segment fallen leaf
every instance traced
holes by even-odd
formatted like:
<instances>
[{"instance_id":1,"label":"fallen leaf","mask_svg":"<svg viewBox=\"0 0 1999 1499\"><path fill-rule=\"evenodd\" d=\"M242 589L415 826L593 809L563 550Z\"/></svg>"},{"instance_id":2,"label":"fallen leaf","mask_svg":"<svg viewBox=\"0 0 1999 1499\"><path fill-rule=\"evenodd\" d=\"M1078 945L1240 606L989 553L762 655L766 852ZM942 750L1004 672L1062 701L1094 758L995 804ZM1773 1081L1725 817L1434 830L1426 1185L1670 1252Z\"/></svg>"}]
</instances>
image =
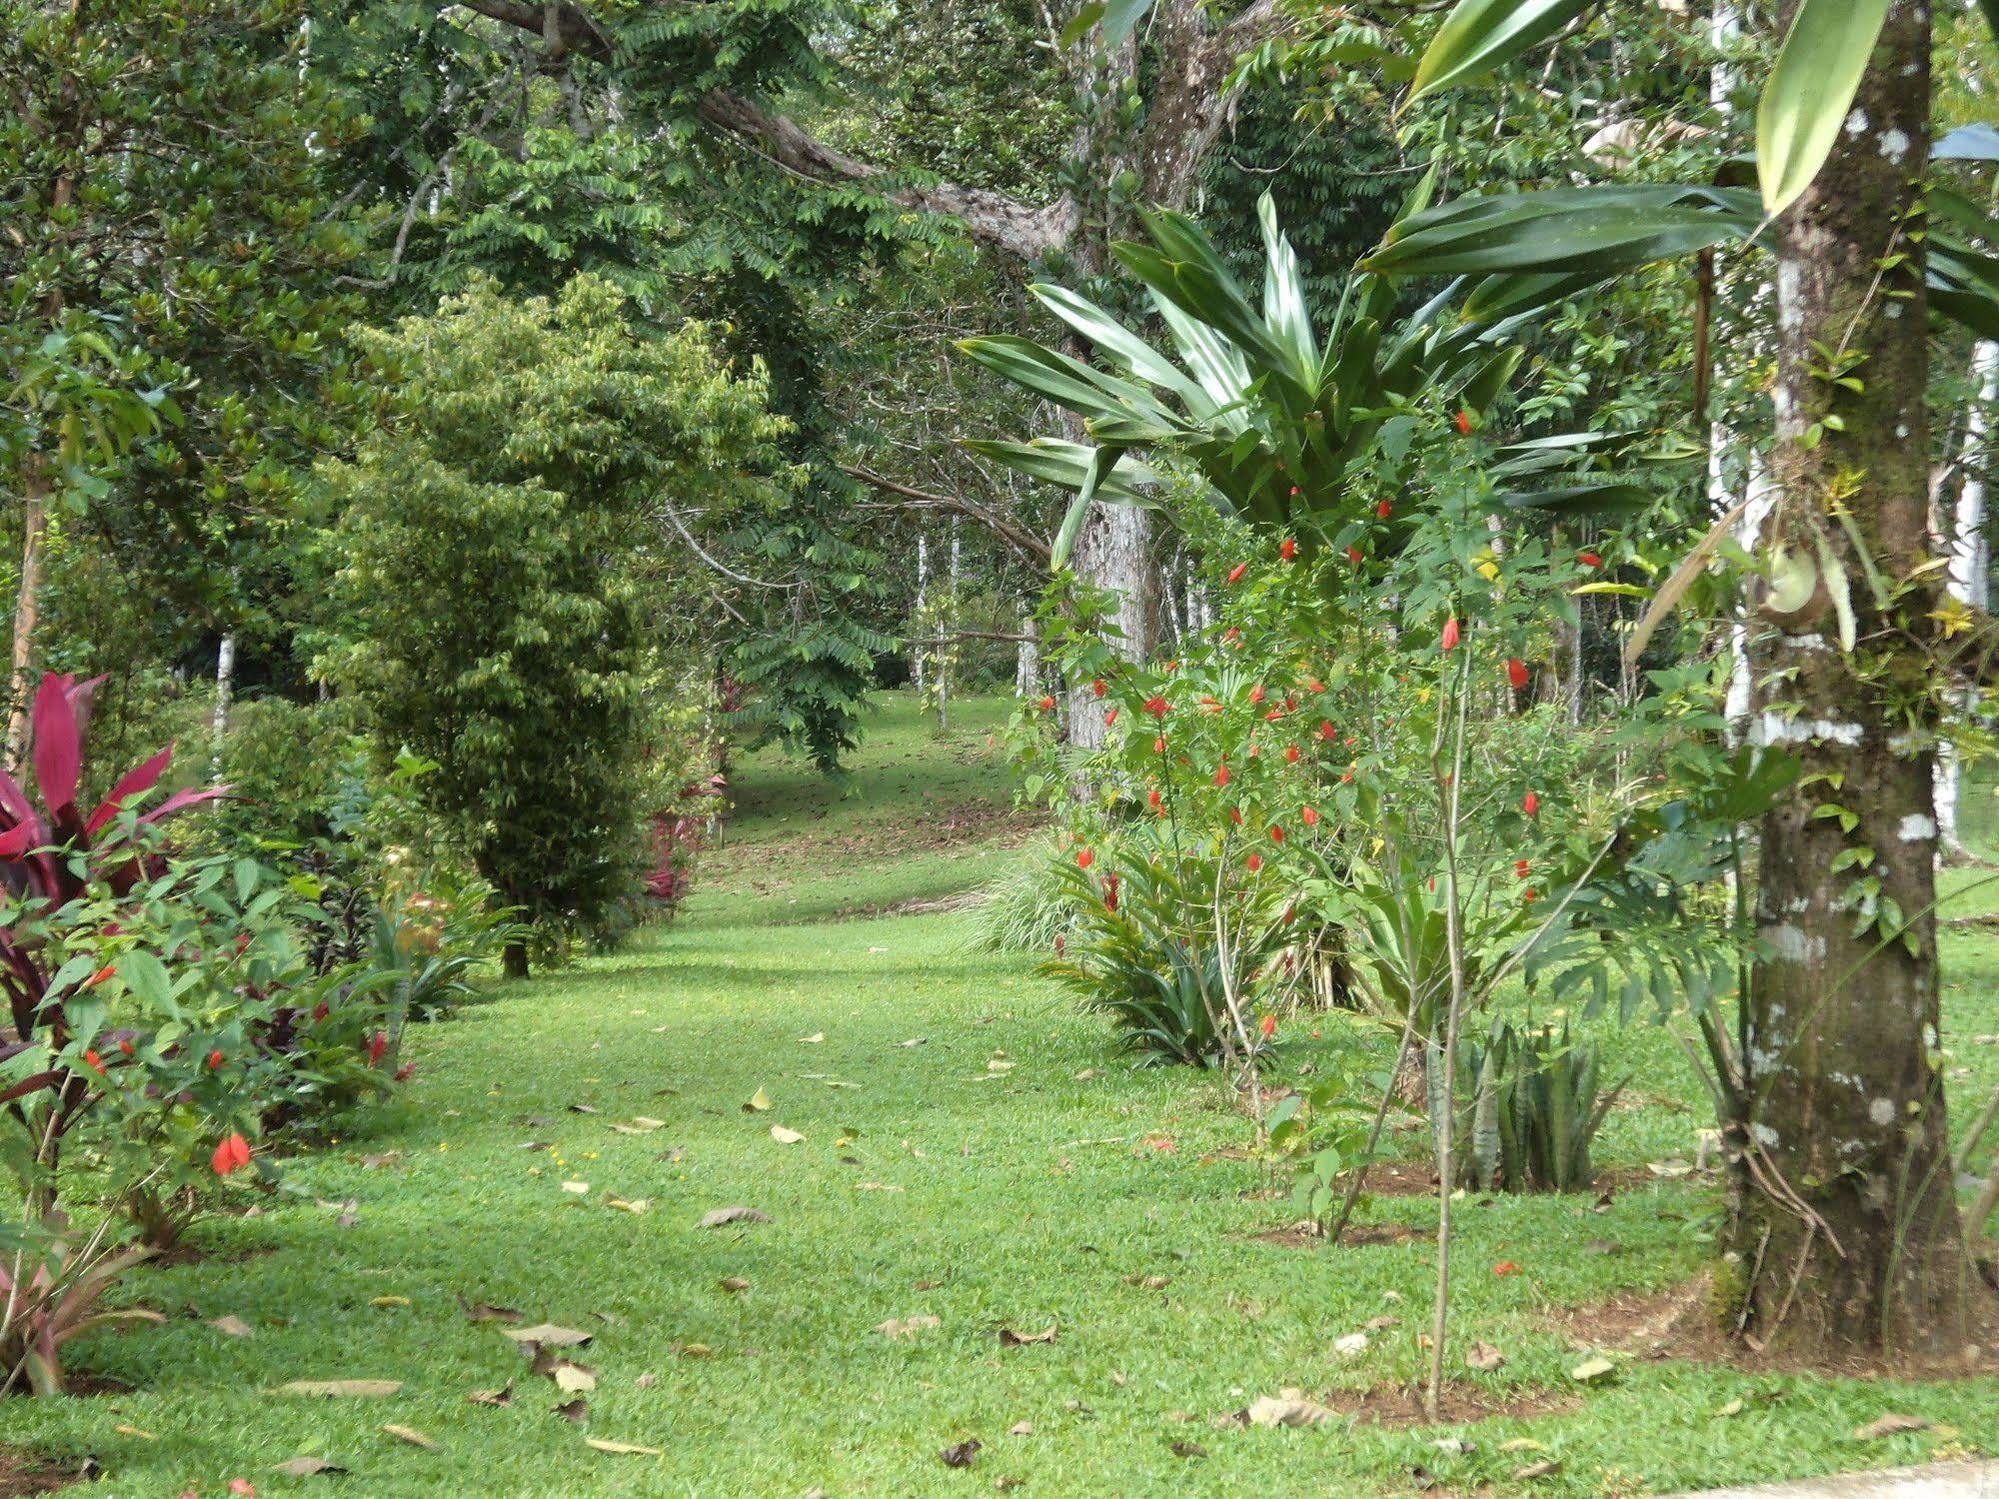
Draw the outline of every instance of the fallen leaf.
<instances>
[{"instance_id":1,"label":"fallen leaf","mask_svg":"<svg viewBox=\"0 0 1999 1499\"><path fill-rule=\"evenodd\" d=\"M119 1423L113 1428L117 1433L149 1441L157 1440L156 1434L126 1423Z\"/></svg>"},{"instance_id":2,"label":"fallen leaf","mask_svg":"<svg viewBox=\"0 0 1999 1499\"><path fill-rule=\"evenodd\" d=\"M551 1372L554 1381L563 1393L572 1395L592 1391L597 1387L597 1380L593 1370L579 1364L564 1361L556 1363Z\"/></svg>"},{"instance_id":3,"label":"fallen leaf","mask_svg":"<svg viewBox=\"0 0 1999 1499\"><path fill-rule=\"evenodd\" d=\"M226 1492L237 1499L255 1499L256 1489L249 1481L240 1477L235 1477L228 1481ZM192 1496L184 1495L181 1499L192 1499Z\"/></svg>"},{"instance_id":4,"label":"fallen leaf","mask_svg":"<svg viewBox=\"0 0 1999 1499\"><path fill-rule=\"evenodd\" d=\"M553 1348L588 1345L592 1338L592 1334L543 1322L527 1328L503 1330L503 1335L519 1345L531 1344Z\"/></svg>"},{"instance_id":5,"label":"fallen leaf","mask_svg":"<svg viewBox=\"0 0 1999 1499\"><path fill-rule=\"evenodd\" d=\"M1185 1440L1179 1440L1170 1443L1170 1451L1177 1457L1185 1459L1202 1459L1208 1456L1207 1450L1197 1443Z\"/></svg>"},{"instance_id":6,"label":"fallen leaf","mask_svg":"<svg viewBox=\"0 0 1999 1499\"><path fill-rule=\"evenodd\" d=\"M511 1405L512 1381L497 1389L483 1389L470 1392L467 1397L469 1402L487 1406L504 1407Z\"/></svg>"},{"instance_id":7,"label":"fallen leaf","mask_svg":"<svg viewBox=\"0 0 1999 1499\"><path fill-rule=\"evenodd\" d=\"M381 1430L403 1442L427 1451L441 1451L441 1444L421 1431L405 1425L390 1423L382 1426Z\"/></svg>"},{"instance_id":8,"label":"fallen leaf","mask_svg":"<svg viewBox=\"0 0 1999 1499\"><path fill-rule=\"evenodd\" d=\"M971 1467L982 1444L977 1439L967 1439L941 1449L940 1460L948 1467L962 1469Z\"/></svg>"},{"instance_id":9,"label":"fallen leaf","mask_svg":"<svg viewBox=\"0 0 1999 1499\"><path fill-rule=\"evenodd\" d=\"M1584 1361L1570 1370L1569 1374L1572 1379L1582 1383L1591 1384L1603 1382L1616 1372L1616 1365L1609 1359L1599 1355Z\"/></svg>"},{"instance_id":10,"label":"fallen leaf","mask_svg":"<svg viewBox=\"0 0 1999 1499\"><path fill-rule=\"evenodd\" d=\"M728 1276L718 1281L718 1287L726 1291L738 1293L750 1291L752 1283L748 1279L737 1276Z\"/></svg>"},{"instance_id":11,"label":"fallen leaf","mask_svg":"<svg viewBox=\"0 0 1999 1499\"><path fill-rule=\"evenodd\" d=\"M927 1043L927 1037L917 1036L895 1043L897 1047L906 1049L921 1046Z\"/></svg>"},{"instance_id":12,"label":"fallen leaf","mask_svg":"<svg viewBox=\"0 0 1999 1499\"><path fill-rule=\"evenodd\" d=\"M611 1209L638 1215L649 1212L650 1198L627 1199L606 1195L605 1205Z\"/></svg>"},{"instance_id":13,"label":"fallen leaf","mask_svg":"<svg viewBox=\"0 0 1999 1499\"><path fill-rule=\"evenodd\" d=\"M1475 1341L1465 1353L1465 1363L1471 1369L1487 1372L1494 1371L1502 1367L1506 1362L1504 1354L1493 1345L1480 1341Z\"/></svg>"},{"instance_id":14,"label":"fallen leaf","mask_svg":"<svg viewBox=\"0 0 1999 1499\"><path fill-rule=\"evenodd\" d=\"M1011 1071L1018 1065L1015 1060L988 1060L987 1069L989 1074L1003 1074Z\"/></svg>"},{"instance_id":15,"label":"fallen leaf","mask_svg":"<svg viewBox=\"0 0 1999 1499\"><path fill-rule=\"evenodd\" d=\"M1087 1068L1073 1074L1073 1080L1081 1082L1091 1081L1104 1075L1102 1069Z\"/></svg>"},{"instance_id":16,"label":"fallen leaf","mask_svg":"<svg viewBox=\"0 0 1999 1499\"><path fill-rule=\"evenodd\" d=\"M1513 1476L1516 1481L1529 1481L1554 1475L1560 1472L1562 1465L1559 1459L1545 1459L1516 1470Z\"/></svg>"},{"instance_id":17,"label":"fallen leaf","mask_svg":"<svg viewBox=\"0 0 1999 1499\"><path fill-rule=\"evenodd\" d=\"M1163 1290L1170 1282L1170 1278L1163 1275L1154 1274L1150 1275L1134 1275L1127 1278L1127 1283L1138 1286L1148 1290Z\"/></svg>"},{"instance_id":18,"label":"fallen leaf","mask_svg":"<svg viewBox=\"0 0 1999 1499\"><path fill-rule=\"evenodd\" d=\"M1894 1435L1928 1430L1932 1423L1923 1418L1891 1413L1882 1416L1870 1423L1855 1430L1852 1437L1857 1440L1875 1440Z\"/></svg>"},{"instance_id":19,"label":"fallen leaf","mask_svg":"<svg viewBox=\"0 0 1999 1499\"><path fill-rule=\"evenodd\" d=\"M1499 1444L1497 1451L1504 1453L1531 1452L1546 1451L1545 1445L1535 1439L1528 1437L1516 1437Z\"/></svg>"},{"instance_id":20,"label":"fallen leaf","mask_svg":"<svg viewBox=\"0 0 1999 1499\"><path fill-rule=\"evenodd\" d=\"M460 1295L459 1301L466 1320L475 1324L489 1322L518 1323L523 1315L517 1310L485 1303L469 1303Z\"/></svg>"},{"instance_id":21,"label":"fallen leaf","mask_svg":"<svg viewBox=\"0 0 1999 1499\"><path fill-rule=\"evenodd\" d=\"M905 1190L902 1186L873 1182L856 1183L855 1190L864 1191L875 1191L891 1193L901 1193Z\"/></svg>"},{"instance_id":22,"label":"fallen leaf","mask_svg":"<svg viewBox=\"0 0 1999 1499\"><path fill-rule=\"evenodd\" d=\"M1003 1326L998 1331L999 1342L1003 1348L1052 1343L1056 1340L1058 1332L1058 1323L1051 1322L1048 1327L1037 1333L1023 1334Z\"/></svg>"},{"instance_id":23,"label":"fallen leaf","mask_svg":"<svg viewBox=\"0 0 1999 1499\"><path fill-rule=\"evenodd\" d=\"M1729 1401L1715 1411L1715 1416L1719 1418L1727 1418L1740 1415L1747 1406L1742 1399L1738 1398Z\"/></svg>"},{"instance_id":24,"label":"fallen leaf","mask_svg":"<svg viewBox=\"0 0 1999 1499\"><path fill-rule=\"evenodd\" d=\"M581 1424L587 1420L587 1403L581 1396L551 1408L551 1413L572 1423Z\"/></svg>"},{"instance_id":25,"label":"fallen leaf","mask_svg":"<svg viewBox=\"0 0 1999 1499\"><path fill-rule=\"evenodd\" d=\"M803 1134L784 1126L774 1124L770 1129L771 1138L778 1143L787 1145L801 1143L806 1138Z\"/></svg>"},{"instance_id":26,"label":"fallen leaf","mask_svg":"<svg viewBox=\"0 0 1999 1499\"><path fill-rule=\"evenodd\" d=\"M411 1303L409 1297L398 1295L383 1295L371 1299L370 1305L378 1309L389 1309L410 1307Z\"/></svg>"},{"instance_id":27,"label":"fallen leaf","mask_svg":"<svg viewBox=\"0 0 1999 1499\"><path fill-rule=\"evenodd\" d=\"M1252 1402L1245 1413L1249 1424L1267 1427L1298 1427L1312 1425L1331 1419L1334 1413L1326 1407L1306 1397L1297 1389L1285 1389L1276 1397L1260 1397Z\"/></svg>"},{"instance_id":28,"label":"fallen leaf","mask_svg":"<svg viewBox=\"0 0 1999 1499\"><path fill-rule=\"evenodd\" d=\"M771 1102L764 1089L760 1085L750 1099L742 1105L743 1112L757 1112L766 1111L772 1107Z\"/></svg>"},{"instance_id":29,"label":"fallen leaf","mask_svg":"<svg viewBox=\"0 0 1999 1499\"><path fill-rule=\"evenodd\" d=\"M1025 1436L1033 1434L1034 1428L1031 1422L1023 1420L1008 1429L1007 1434L1011 1436Z\"/></svg>"},{"instance_id":30,"label":"fallen leaf","mask_svg":"<svg viewBox=\"0 0 1999 1499\"><path fill-rule=\"evenodd\" d=\"M392 1150L384 1153L365 1155L361 1158L361 1165L363 1169L380 1169L392 1163L401 1157L402 1152L398 1150Z\"/></svg>"},{"instance_id":31,"label":"fallen leaf","mask_svg":"<svg viewBox=\"0 0 1999 1499\"><path fill-rule=\"evenodd\" d=\"M632 1455L656 1457L663 1455L661 1450L641 1445L596 1438L586 1438L586 1444L594 1450L615 1455Z\"/></svg>"},{"instance_id":32,"label":"fallen leaf","mask_svg":"<svg viewBox=\"0 0 1999 1499\"><path fill-rule=\"evenodd\" d=\"M253 1330L244 1320L234 1314L226 1314L209 1321L207 1325L229 1336L238 1338L252 1336Z\"/></svg>"},{"instance_id":33,"label":"fallen leaf","mask_svg":"<svg viewBox=\"0 0 1999 1499\"><path fill-rule=\"evenodd\" d=\"M1363 1331L1344 1335L1336 1339L1333 1345L1334 1351L1343 1356L1351 1357L1366 1351L1370 1343L1369 1335Z\"/></svg>"},{"instance_id":34,"label":"fallen leaf","mask_svg":"<svg viewBox=\"0 0 1999 1499\"><path fill-rule=\"evenodd\" d=\"M705 1229L718 1227L737 1222L760 1223L769 1221L767 1214L753 1208L742 1206L714 1209L699 1220L697 1227Z\"/></svg>"},{"instance_id":35,"label":"fallen leaf","mask_svg":"<svg viewBox=\"0 0 1999 1499\"><path fill-rule=\"evenodd\" d=\"M318 1397L377 1397L393 1395L401 1389L401 1381L354 1379L324 1381L291 1381L278 1387L273 1393Z\"/></svg>"},{"instance_id":36,"label":"fallen leaf","mask_svg":"<svg viewBox=\"0 0 1999 1499\"><path fill-rule=\"evenodd\" d=\"M822 1044L825 1038L823 1032L816 1032L810 1035L797 1038L801 1044Z\"/></svg>"},{"instance_id":37,"label":"fallen leaf","mask_svg":"<svg viewBox=\"0 0 1999 1499\"><path fill-rule=\"evenodd\" d=\"M704 1342L691 1342L679 1346L677 1350L682 1356L696 1358L705 1358L711 1356L713 1352L712 1348Z\"/></svg>"},{"instance_id":38,"label":"fallen leaf","mask_svg":"<svg viewBox=\"0 0 1999 1499\"><path fill-rule=\"evenodd\" d=\"M940 1318L929 1314L918 1314L904 1319L890 1318L875 1326L874 1330L882 1333L892 1340L907 1337L918 1331L940 1326Z\"/></svg>"},{"instance_id":39,"label":"fallen leaf","mask_svg":"<svg viewBox=\"0 0 1999 1499\"><path fill-rule=\"evenodd\" d=\"M1692 1174L1694 1169L1691 1163L1679 1158L1672 1158L1664 1161L1648 1163L1647 1169L1656 1176L1668 1179L1682 1178Z\"/></svg>"},{"instance_id":40,"label":"fallen leaf","mask_svg":"<svg viewBox=\"0 0 1999 1499\"><path fill-rule=\"evenodd\" d=\"M273 1466L273 1471L295 1477L306 1477L326 1473L344 1473L347 1469L315 1455L301 1455ZM239 1490L233 1486L236 1481L232 1481L231 1493L254 1494L255 1490L246 1484Z\"/></svg>"}]
</instances>

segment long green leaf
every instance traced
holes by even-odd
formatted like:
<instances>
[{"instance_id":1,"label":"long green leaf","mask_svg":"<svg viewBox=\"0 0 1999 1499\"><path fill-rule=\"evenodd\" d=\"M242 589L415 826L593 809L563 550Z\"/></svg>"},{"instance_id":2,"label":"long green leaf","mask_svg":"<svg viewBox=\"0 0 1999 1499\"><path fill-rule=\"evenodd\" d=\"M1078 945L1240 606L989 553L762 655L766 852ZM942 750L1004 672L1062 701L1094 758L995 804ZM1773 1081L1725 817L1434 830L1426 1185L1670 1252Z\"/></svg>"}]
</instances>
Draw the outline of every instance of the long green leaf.
<instances>
[{"instance_id":1,"label":"long green leaf","mask_svg":"<svg viewBox=\"0 0 1999 1499\"><path fill-rule=\"evenodd\" d=\"M1411 100L1481 75L1545 41L1587 9L1591 0L1461 0L1437 33L1418 66Z\"/></svg>"},{"instance_id":2,"label":"long green leaf","mask_svg":"<svg viewBox=\"0 0 1999 1499\"><path fill-rule=\"evenodd\" d=\"M1801 0L1760 102L1757 119L1757 163L1765 211L1773 216L1783 212L1805 192L1833 150L1880 35L1893 0Z\"/></svg>"}]
</instances>

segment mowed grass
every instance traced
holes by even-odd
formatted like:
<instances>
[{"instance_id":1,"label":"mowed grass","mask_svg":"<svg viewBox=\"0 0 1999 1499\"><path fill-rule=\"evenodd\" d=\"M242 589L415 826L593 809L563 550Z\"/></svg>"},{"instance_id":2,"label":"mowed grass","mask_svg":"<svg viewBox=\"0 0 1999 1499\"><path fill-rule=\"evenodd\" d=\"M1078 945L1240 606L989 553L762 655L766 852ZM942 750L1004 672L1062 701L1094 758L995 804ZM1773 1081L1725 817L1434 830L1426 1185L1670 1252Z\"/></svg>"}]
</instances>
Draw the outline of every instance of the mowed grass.
<instances>
[{"instance_id":1,"label":"mowed grass","mask_svg":"<svg viewBox=\"0 0 1999 1499\"><path fill-rule=\"evenodd\" d=\"M1999 1382L1896 1386L1634 1360L1606 1385L1577 1388L1559 1311L1681 1284L1710 1252L1714 1192L1687 1180L1641 1181L1598 1213L1587 1198L1475 1199L1462 1208L1454 1337L1494 1343L1508 1362L1465 1379L1499 1398L1555 1391L1571 1409L1444 1430L1212 1429L1209 1422L1289 1385L1317 1392L1410 1380L1435 1252L1424 1242L1329 1250L1280 1247L1253 1237L1295 1217L1259 1165L1219 1154L1249 1144L1250 1125L1209 1076L1130 1069L1104 1031L1015 958L973 952L965 912L825 919L955 893L998 874L1026 827L1008 821L967 842L968 807L1007 802L991 704L936 741L905 699L892 699L845 794L767 756L739 767L740 814L687 918L617 954L519 985L415 1039L422 1073L408 1103L286 1170L290 1190L257 1216L202 1225L203 1261L139 1273L130 1293L170 1322L77 1345L73 1362L130 1392L0 1406L0 1438L69 1461L94 1455L112 1495L218 1494L237 1476L264 1493L578 1495L974 1495L1007 1478L1041 1495L1408 1494L1425 1472L1451 1492L1634 1493L1910 1461L1999 1439ZM1629 1168L1691 1152L1706 1109L1670 1038L1646 1026L1611 1037L1636 1083L1603 1142L1602 1164ZM1982 934L1952 938L1958 1110L1995 1083L1995 1049L1965 1039L1998 1028L1999 943ZM597 1373L581 1426L551 1413L565 1399L493 1325L468 1321L460 1301L495 1303L593 1336L574 1356ZM290 1379L401 1380L390 1398L317 1400L268 1393ZM1952 1428L1859 1443L1853 1429L1891 1410ZM1380 1198L1367 1221L1434 1222L1428 1200ZM348 1476L291 1480L272 1467L302 1453L337 1461ZM1335 1340L1384 1315L1401 1319L1353 1357ZM701 1229L706 1212L752 1206L769 1221ZM982 1443L969 1470L946 1468L939 1451L969 1438ZM997 1333L1053 1327L1055 1342L1007 1349ZM658 1449L659 1456L603 1454L590 1437ZM931 1316L937 1323L891 1339L879 1323ZM392 1422L435 1439L425 1452L383 1431ZM1545 1457L1560 1471L1527 1483L1513 1473ZM207 1323L231 1313L253 1330L234 1338ZM513 1382L507 1407L466 1399ZM1300 1037L1285 1065L1309 1063L1315 1047Z\"/></svg>"}]
</instances>

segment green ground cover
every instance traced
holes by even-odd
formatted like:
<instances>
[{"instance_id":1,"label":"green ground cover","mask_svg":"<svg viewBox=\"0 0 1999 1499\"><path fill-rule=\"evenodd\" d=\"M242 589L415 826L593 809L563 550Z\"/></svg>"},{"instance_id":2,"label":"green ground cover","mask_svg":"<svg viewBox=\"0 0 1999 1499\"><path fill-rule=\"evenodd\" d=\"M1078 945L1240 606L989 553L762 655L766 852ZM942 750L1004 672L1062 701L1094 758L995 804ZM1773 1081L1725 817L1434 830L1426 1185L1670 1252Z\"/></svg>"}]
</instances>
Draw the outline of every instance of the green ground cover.
<instances>
[{"instance_id":1,"label":"green ground cover","mask_svg":"<svg viewBox=\"0 0 1999 1499\"><path fill-rule=\"evenodd\" d=\"M1587 1197L1476 1200L1463 1211L1457 1338L1494 1344L1507 1362L1464 1382L1493 1403L1549 1391L1566 1407L1437 1431L1350 1426L1216 1431L1210 1421L1288 1385L1323 1393L1410 1379L1433 1259L1422 1241L1328 1250L1258 1240L1294 1217L1259 1165L1236 1157L1251 1127L1211 1078L1173 1069L1130 1071L1105 1032L1016 958L974 952L964 910L832 919L946 900L997 876L1032 829L1006 811L997 704L975 707L949 739L934 739L906 700L891 700L845 793L769 757L738 767L741 813L684 920L615 955L517 985L415 1039L421 1073L410 1102L288 1169L289 1192L252 1217L203 1224L200 1260L141 1272L132 1293L169 1322L77 1345L72 1364L126 1390L0 1406L0 1440L69 1461L93 1454L118 1496L220 1494L238 1476L263 1493L594 1495L974 1494L1015 1479L1025 1494L1405 1494L1433 1477L1449 1492L1635 1493L1859 1467L1999 1444L1999 1380L1896 1386L1633 1359L1604 1384L1578 1388L1564 1310L1665 1290L1695 1274L1709 1251L1714 1189L1649 1173L1648 1163L1689 1156L1706 1117L1693 1077L1664 1033L1643 1026L1613 1038L1634 1083L1598 1154L1622 1185L1602 1212ZM1959 1110L1999 1080L1998 1011L1999 936L1952 932L1948 994ZM552 1412L568 1398L463 1303L489 1303L592 1335L571 1357L595 1371L581 1425ZM287 1380L400 1380L389 1397L318 1399L269 1393ZM1427 1199L1383 1196L1364 1210L1369 1224L1430 1222ZM1860 1442L1854 1429L1892 1410L1947 1427ZM338 1462L348 1475L292 1479L273 1467L300 1454ZM705 1213L752 1206L768 1221L700 1228ZM971 1437L983 1444L967 1471L945 1467L939 1451ZM1054 1342L1004 1348L997 1331L1053 1327ZM1358 1355L1334 1342L1386 1316ZM656 1457L594 1450L590 1438L656 1449ZM1560 1471L1525 1483L1515 1470L1548 1458ZM391 1423L428 1436L433 1452L382 1430ZM1314 1046L1301 1037L1282 1065L1309 1064ZM468 1401L512 1381L509 1405ZM933 1318L896 1338L881 1323Z\"/></svg>"}]
</instances>

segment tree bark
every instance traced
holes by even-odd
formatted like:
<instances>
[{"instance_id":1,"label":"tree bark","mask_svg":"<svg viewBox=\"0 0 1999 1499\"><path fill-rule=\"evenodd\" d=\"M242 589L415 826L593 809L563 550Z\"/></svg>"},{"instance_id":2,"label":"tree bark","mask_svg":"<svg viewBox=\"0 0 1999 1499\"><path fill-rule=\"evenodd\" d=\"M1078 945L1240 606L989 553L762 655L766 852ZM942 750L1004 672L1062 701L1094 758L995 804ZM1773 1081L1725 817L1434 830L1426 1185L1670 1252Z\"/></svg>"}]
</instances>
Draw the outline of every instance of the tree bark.
<instances>
[{"instance_id":1,"label":"tree bark","mask_svg":"<svg viewBox=\"0 0 1999 1499\"><path fill-rule=\"evenodd\" d=\"M6 745L8 765L19 770L27 748L32 700L32 672L34 637L39 617L39 587L48 497L51 489L44 460L37 454L29 456L23 467L23 540L20 576L13 622L10 683L12 698Z\"/></svg>"},{"instance_id":2,"label":"tree bark","mask_svg":"<svg viewBox=\"0 0 1999 1499\"><path fill-rule=\"evenodd\" d=\"M1949 1154L1941 1073L1934 888L1932 663L1922 645L1933 587L1913 582L1886 619L1872 602L1856 548L1830 510L1842 504L1862 544L1888 579L1907 580L1929 558L1924 245L1911 236L1928 149L1930 18L1926 0L1897 0L1845 131L1818 182L1777 223L1778 344L1772 543L1804 557L1829 547L1850 577L1858 646L1842 651L1828 598L1781 619L1754 642L1759 680L1771 684L1756 724L1758 737L1799 755L1806 774L1763 820L1756 918L1761 950L1752 972L1745 1061L1752 1090L1746 1147L1760 1187L1734 1202L1732 1259L1753 1337L1811 1357L1883 1349L1938 1354L1963 1348L1968 1278ZM1856 394L1828 378L1829 350L1858 354Z\"/></svg>"}]
</instances>

